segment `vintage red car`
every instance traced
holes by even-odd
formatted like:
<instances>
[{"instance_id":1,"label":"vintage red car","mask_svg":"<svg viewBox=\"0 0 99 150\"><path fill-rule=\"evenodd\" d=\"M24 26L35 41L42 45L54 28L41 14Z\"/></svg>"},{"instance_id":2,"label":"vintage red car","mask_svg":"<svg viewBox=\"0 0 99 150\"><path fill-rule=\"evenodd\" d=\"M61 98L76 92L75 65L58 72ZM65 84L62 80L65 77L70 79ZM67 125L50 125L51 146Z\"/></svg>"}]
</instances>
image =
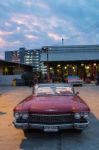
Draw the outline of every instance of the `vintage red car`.
<instances>
[{"instance_id":1,"label":"vintage red car","mask_svg":"<svg viewBox=\"0 0 99 150\"><path fill-rule=\"evenodd\" d=\"M70 85L65 83L50 83L46 84L38 84L34 86L33 90L33 94L22 101L14 108L14 122L13 120L14 125L16 128L27 129L41 129L46 132L54 132L58 131L62 129L75 129L79 131L81 131L88 126L89 122L88 115L89 117L90 110L88 106L84 101L78 94L78 92L75 93L74 89L75 88Z\"/></svg>"}]
</instances>

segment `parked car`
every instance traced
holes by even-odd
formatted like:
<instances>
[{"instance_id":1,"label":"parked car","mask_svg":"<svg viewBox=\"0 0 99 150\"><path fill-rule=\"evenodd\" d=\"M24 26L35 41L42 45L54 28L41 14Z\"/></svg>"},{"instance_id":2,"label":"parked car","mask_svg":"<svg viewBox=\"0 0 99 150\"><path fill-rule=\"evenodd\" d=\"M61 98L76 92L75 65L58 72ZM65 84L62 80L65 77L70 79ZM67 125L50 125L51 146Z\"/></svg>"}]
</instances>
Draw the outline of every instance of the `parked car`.
<instances>
[{"instance_id":1,"label":"parked car","mask_svg":"<svg viewBox=\"0 0 99 150\"><path fill-rule=\"evenodd\" d=\"M65 82L66 82L73 85L73 86L76 85L83 86L83 80L78 76L74 75L70 75L66 77L65 76L65 80L64 78Z\"/></svg>"},{"instance_id":2,"label":"parked car","mask_svg":"<svg viewBox=\"0 0 99 150\"><path fill-rule=\"evenodd\" d=\"M88 115L89 117L90 110L88 106L84 101L78 94L78 92L75 92L73 87L71 85L64 83L49 83L47 84L39 84L34 86L33 90L33 94L28 97L22 101L15 107L13 111L14 115L14 122L13 120L14 125L16 128L20 128L24 130L27 129L41 129L46 132L56 132L62 129L75 129L79 131L81 131L88 126L89 122Z\"/></svg>"}]
</instances>

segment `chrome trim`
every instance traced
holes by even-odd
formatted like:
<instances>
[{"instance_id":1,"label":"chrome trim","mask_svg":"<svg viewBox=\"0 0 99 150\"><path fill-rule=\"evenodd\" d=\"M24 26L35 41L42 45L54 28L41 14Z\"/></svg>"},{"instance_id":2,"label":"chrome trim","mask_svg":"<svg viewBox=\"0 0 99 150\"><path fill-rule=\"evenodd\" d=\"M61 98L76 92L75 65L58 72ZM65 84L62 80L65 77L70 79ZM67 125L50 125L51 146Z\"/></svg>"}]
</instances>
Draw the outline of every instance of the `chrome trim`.
<instances>
[{"instance_id":1,"label":"chrome trim","mask_svg":"<svg viewBox=\"0 0 99 150\"><path fill-rule=\"evenodd\" d=\"M79 85L83 85L83 83L77 82L71 82L71 84Z\"/></svg>"},{"instance_id":2,"label":"chrome trim","mask_svg":"<svg viewBox=\"0 0 99 150\"><path fill-rule=\"evenodd\" d=\"M56 114L52 113L54 114L31 114L29 115L38 116L68 116L73 115L74 117L74 113L68 114Z\"/></svg>"},{"instance_id":3,"label":"chrome trim","mask_svg":"<svg viewBox=\"0 0 99 150\"><path fill-rule=\"evenodd\" d=\"M81 129L81 130L87 127L89 123L89 121L85 122L87 123L74 123L74 128L77 129Z\"/></svg>"},{"instance_id":4,"label":"chrome trim","mask_svg":"<svg viewBox=\"0 0 99 150\"><path fill-rule=\"evenodd\" d=\"M59 125L61 124L53 125L39 124L25 123L17 123L15 119L13 122L13 123L16 128L26 129L30 128L31 129L44 129L44 127L49 126L53 126L51 127L55 126L58 127L58 130L63 129L81 129L82 130L88 126L89 122L88 120L86 123L75 123L71 124L73 123L69 124L63 124Z\"/></svg>"},{"instance_id":5,"label":"chrome trim","mask_svg":"<svg viewBox=\"0 0 99 150\"><path fill-rule=\"evenodd\" d=\"M14 119L13 123L16 128L21 129L28 129L29 127L28 123L17 123Z\"/></svg>"}]
</instances>

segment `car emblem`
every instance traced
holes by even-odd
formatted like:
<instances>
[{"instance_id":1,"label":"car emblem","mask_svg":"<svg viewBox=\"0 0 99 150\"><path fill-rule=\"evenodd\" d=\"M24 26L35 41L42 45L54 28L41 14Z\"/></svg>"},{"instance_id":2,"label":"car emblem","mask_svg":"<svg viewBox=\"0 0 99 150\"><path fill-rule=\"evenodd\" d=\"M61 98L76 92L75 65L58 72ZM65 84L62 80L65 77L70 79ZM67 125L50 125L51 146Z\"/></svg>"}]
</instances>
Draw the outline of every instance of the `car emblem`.
<instances>
[{"instance_id":1,"label":"car emblem","mask_svg":"<svg viewBox=\"0 0 99 150\"><path fill-rule=\"evenodd\" d=\"M54 111L55 111L57 110L53 108L51 109L46 110L51 112Z\"/></svg>"}]
</instances>

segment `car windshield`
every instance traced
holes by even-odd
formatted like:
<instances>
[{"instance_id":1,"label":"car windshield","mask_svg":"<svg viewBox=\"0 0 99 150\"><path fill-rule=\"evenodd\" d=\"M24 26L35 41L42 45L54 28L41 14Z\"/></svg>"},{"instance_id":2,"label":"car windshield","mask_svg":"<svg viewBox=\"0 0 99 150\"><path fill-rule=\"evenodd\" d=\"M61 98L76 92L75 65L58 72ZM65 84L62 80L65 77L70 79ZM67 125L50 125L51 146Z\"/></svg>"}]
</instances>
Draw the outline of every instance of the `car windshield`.
<instances>
[{"instance_id":1,"label":"car windshield","mask_svg":"<svg viewBox=\"0 0 99 150\"><path fill-rule=\"evenodd\" d=\"M69 79L79 79L79 76L68 76Z\"/></svg>"},{"instance_id":2,"label":"car windshield","mask_svg":"<svg viewBox=\"0 0 99 150\"><path fill-rule=\"evenodd\" d=\"M49 85L51 86L39 86L41 87L38 86L35 91L35 94L38 96L43 96L56 95L54 96L58 95L60 96L67 95L73 95L73 91L72 87L66 86L53 86Z\"/></svg>"}]
</instances>

